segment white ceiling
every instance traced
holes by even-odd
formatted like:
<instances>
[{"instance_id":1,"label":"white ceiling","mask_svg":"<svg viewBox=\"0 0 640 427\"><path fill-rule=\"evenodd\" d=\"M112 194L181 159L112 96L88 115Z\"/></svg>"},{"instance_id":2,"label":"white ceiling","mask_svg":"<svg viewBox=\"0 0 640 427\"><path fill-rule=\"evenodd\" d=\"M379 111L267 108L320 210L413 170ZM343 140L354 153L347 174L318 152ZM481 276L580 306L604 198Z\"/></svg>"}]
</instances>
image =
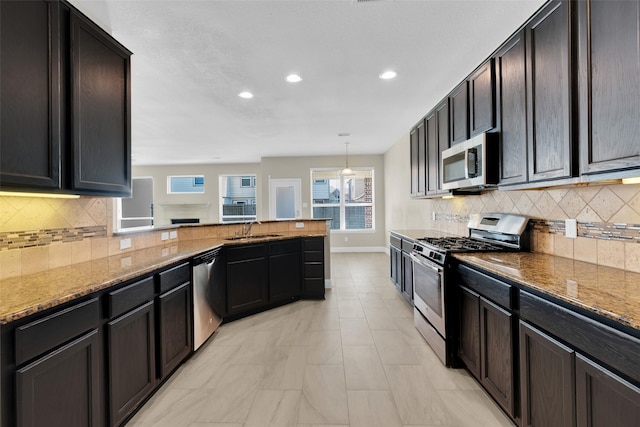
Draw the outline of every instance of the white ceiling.
<instances>
[{"instance_id":1,"label":"white ceiling","mask_svg":"<svg viewBox=\"0 0 640 427\"><path fill-rule=\"evenodd\" d=\"M132 152L134 165L259 162L261 157L331 155L344 155L344 141L350 141L349 154L380 154L385 152L443 97L531 15L545 0L460 1L410 0L322 0L256 1L180 0L70 0L73 4L135 53L132 59ZM389 82L377 78L386 69L396 69L398 76ZM303 81L294 85L283 80L291 71L301 74ZM246 89L256 95L248 101L236 95ZM350 132L350 137L337 137L340 132Z\"/></svg>"}]
</instances>

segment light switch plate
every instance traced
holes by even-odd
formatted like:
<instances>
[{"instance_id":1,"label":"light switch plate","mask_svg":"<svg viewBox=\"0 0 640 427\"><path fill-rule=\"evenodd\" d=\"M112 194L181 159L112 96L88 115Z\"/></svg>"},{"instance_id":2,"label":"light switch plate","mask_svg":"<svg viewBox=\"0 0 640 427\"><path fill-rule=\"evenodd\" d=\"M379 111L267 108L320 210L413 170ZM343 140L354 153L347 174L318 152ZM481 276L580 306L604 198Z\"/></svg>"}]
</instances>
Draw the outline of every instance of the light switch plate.
<instances>
[{"instance_id":1,"label":"light switch plate","mask_svg":"<svg viewBox=\"0 0 640 427\"><path fill-rule=\"evenodd\" d=\"M304 222L296 222L295 227L298 228L304 228Z\"/></svg>"},{"instance_id":2,"label":"light switch plate","mask_svg":"<svg viewBox=\"0 0 640 427\"><path fill-rule=\"evenodd\" d=\"M170 239L169 238L169 233L167 232L162 232L161 235L161 239L162 241Z\"/></svg>"},{"instance_id":3,"label":"light switch plate","mask_svg":"<svg viewBox=\"0 0 640 427\"><path fill-rule=\"evenodd\" d=\"M565 219L565 236L568 238L573 238L573 239L577 238L577 220L575 219Z\"/></svg>"},{"instance_id":4,"label":"light switch plate","mask_svg":"<svg viewBox=\"0 0 640 427\"><path fill-rule=\"evenodd\" d=\"M171 231L169 235L170 239L176 239L177 237L177 231Z\"/></svg>"},{"instance_id":5,"label":"light switch plate","mask_svg":"<svg viewBox=\"0 0 640 427\"><path fill-rule=\"evenodd\" d=\"M121 239L120 242L120 248L121 250L130 248L131 246L131 239L129 238L125 238L127 239Z\"/></svg>"}]
</instances>

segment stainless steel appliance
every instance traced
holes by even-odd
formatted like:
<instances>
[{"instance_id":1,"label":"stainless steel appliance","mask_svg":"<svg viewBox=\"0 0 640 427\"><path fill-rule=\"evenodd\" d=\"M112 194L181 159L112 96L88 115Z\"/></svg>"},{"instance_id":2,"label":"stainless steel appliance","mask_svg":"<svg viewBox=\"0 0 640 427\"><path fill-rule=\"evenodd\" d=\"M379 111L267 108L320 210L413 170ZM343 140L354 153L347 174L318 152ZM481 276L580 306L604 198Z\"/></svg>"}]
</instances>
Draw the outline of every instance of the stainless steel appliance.
<instances>
[{"instance_id":1,"label":"stainless steel appliance","mask_svg":"<svg viewBox=\"0 0 640 427\"><path fill-rule=\"evenodd\" d=\"M415 241L411 255L413 261L414 297L414 324L441 360L447 366L452 366L454 362L454 345L456 332L452 326L456 324L456 299L453 286L449 283L449 254L456 252L525 250L530 249L530 233L527 226L528 218L523 216L508 214L473 214L468 224L469 235L467 237L441 236L426 236Z\"/></svg>"},{"instance_id":2,"label":"stainless steel appliance","mask_svg":"<svg viewBox=\"0 0 640 427\"><path fill-rule=\"evenodd\" d=\"M225 285L220 276L222 267L217 262L221 249L218 248L213 250L199 255L193 258L192 266L193 284L193 341L194 351L198 349L215 331L222 321L221 312L218 307L221 302L216 300L216 296L219 292L219 288Z\"/></svg>"},{"instance_id":3,"label":"stainless steel appliance","mask_svg":"<svg viewBox=\"0 0 640 427\"><path fill-rule=\"evenodd\" d=\"M492 186L498 183L499 162L498 155L498 139L496 133L482 133L468 140L455 145L442 152L442 189L479 189Z\"/></svg>"}]
</instances>

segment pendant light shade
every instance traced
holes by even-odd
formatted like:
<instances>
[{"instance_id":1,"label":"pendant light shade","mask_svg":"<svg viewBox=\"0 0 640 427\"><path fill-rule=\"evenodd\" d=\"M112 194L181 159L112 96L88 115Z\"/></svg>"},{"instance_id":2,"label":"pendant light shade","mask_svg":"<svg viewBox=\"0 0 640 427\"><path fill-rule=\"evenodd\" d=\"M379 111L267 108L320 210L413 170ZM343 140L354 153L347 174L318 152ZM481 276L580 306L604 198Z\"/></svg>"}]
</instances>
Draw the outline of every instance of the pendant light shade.
<instances>
[{"instance_id":1,"label":"pendant light shade","mask_svg":"<svg viewBox=\"0 0 640 427\"><path fill-rule=\"evenodd\" d=\"M349 169L348 158L348 146L349 142L345 142L345 168L341 170L339 175L342 176L355 176L356 174L350 167Z\"/></svg>"}]
</instances>

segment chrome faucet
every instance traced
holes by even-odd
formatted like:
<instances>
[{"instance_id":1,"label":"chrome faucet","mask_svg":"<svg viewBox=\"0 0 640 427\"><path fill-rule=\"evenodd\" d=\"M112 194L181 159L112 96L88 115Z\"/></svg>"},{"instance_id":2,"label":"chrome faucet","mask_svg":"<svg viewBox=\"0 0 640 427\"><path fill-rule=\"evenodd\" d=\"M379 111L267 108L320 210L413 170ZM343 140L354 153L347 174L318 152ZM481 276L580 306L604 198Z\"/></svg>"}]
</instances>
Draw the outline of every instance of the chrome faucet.
<instances>
[{"instance_id":1,"label":"chrome faucet","mask_svg":"<svg viewBox=\"0 0 640 427\"><path fill-rule=\"evenodd\" d=\"M254 223L262 224L261 223L261 222L257 220L252 220L242 225L242 236L244 237L248 237L252 235L252 227Z\"/></svg>"}]
</instances>

